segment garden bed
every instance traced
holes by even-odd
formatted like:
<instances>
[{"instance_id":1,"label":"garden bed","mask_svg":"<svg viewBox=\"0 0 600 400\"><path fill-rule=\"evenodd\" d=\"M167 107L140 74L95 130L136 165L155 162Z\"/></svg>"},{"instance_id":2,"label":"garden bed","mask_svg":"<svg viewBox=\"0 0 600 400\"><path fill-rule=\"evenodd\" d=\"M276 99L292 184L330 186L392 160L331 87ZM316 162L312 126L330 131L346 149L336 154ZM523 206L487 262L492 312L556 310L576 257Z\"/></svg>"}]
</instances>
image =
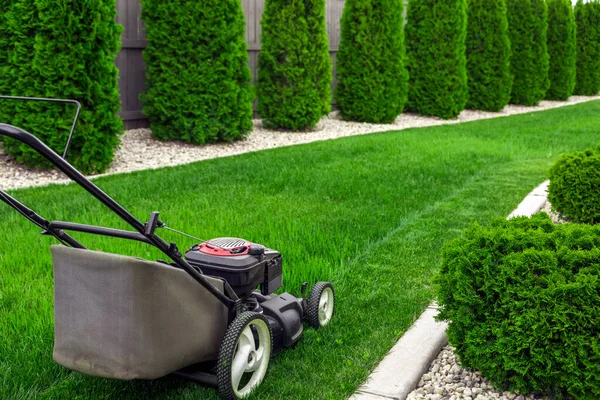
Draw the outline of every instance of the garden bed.
<instances>
[{"instance_id":1,"label":"garden bed","mask_svg":"<svg viewBox=\"0 0 600 400\"><path fill-rule=\"evenodd\" d=\"M322 119L313 131L305 132L281 132L263 128L259 120L254 121L254 130L247 139L231 143L197 146L175 141L160 142L153 138L149 129L128 130L122 138L121 145L107 174L113 174L185 164L202 160L228 156L267 149L364 134L388 131L396 131L411 128L451 124L513 115L576 104L600 98L600 96L573 96L567 101L544 101L535 107L509 105L503 111L498 113L468 110L463 111L459 117L453 120L446 120L407 113L400 115L393 124L372 124L351 122L340 120L336 113L332 113L330 117ZM21 167L8 159L0 150L0 181L3 189L12 189L67 181L59 171L37 171Z\"/></svg>"}]
</instances>

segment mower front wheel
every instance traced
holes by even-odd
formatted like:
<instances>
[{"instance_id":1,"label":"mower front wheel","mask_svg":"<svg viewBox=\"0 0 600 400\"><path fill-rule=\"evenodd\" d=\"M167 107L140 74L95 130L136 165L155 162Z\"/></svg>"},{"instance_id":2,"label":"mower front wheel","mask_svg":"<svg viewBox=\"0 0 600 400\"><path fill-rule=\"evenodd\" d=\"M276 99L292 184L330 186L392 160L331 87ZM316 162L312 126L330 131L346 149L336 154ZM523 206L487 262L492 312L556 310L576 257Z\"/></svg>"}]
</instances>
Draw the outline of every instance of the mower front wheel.
<instances>
[{"instance_id":1,"label":"mower front wheel","mask_svg":"<svg viewBox=\"0 0 600 400\"><path fill-rule=\"evenodd\" d=\"M264 315L253 312L243 312L230 324L220 349L217 367L217 383L221 397L225 400L237 400L247 397L263 380L267 372L272 350L272 333L267 319Z\"/></svg>"},{"instance_id":2,"label":"mower front wheel","mask_svg":"<svg viewBox=\"0 0 600 400\"><path fill-rule=\"evenodd\" d=\"M328 324L333 317L335 305L335 295L333 285L328 282L318 282L312 289L307 302L307 320L310 325L316 329L320 328Z\"/></svg>"}]
</instances>

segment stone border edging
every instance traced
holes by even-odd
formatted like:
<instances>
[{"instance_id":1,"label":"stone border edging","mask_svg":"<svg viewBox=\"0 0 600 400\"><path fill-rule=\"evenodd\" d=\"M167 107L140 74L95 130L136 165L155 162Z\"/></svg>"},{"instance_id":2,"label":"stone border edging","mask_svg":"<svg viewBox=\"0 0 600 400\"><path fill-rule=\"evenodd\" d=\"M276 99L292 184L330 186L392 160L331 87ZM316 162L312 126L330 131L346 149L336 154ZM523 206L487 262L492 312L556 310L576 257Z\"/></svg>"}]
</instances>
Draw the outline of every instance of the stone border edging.
<instances>
[{"instance_id":1,"label":"stone border edging","mask_svg":"<svg viewBox=\"0 0 600 400\"><path fill-rule=\"evenodd\" d=\"M524 199L515 210L512 211L506 219L510 219L514 217L523 216L530 216L540 211L543 207L547 200L547 190L549 183L548 179L538 186L524 198Z\"/></svg>"},{"instance_id":2,"label":"stone border edging","mask_svg":"<svg viewBox=\"0 0 600 400\"><path fill-rule=\"evenodd\" d=\"M422 376L428 369L431 362L437 357L441 350L447 343L446 331L447 323L434 320L438 309L436 304L432 303L400 339L370 375L365 382L349 400L405 400L408 395L417 385ZM545 181L526 196L516 209L511 212L507 219L519 216L531 216L542 209L547 200L547 189L550 181Z\"/></svg>"},{"instance_id":3,"label":"stone border edging","mask_svg":"<svg viewBox=\"0 0 600 400\"><path fill-rule=\"evenodd\" d=\"M446 331L447 323L436 321L434 318L437 313L437 306L434 302L425 310L417 320L399 340L368 378L366 383L362 385L350 400L380 400L385 399L404 400L417 384L422 375L426 372L432 360L436 358L443 347L447 344Z\"/></svg>"}]
</instances>

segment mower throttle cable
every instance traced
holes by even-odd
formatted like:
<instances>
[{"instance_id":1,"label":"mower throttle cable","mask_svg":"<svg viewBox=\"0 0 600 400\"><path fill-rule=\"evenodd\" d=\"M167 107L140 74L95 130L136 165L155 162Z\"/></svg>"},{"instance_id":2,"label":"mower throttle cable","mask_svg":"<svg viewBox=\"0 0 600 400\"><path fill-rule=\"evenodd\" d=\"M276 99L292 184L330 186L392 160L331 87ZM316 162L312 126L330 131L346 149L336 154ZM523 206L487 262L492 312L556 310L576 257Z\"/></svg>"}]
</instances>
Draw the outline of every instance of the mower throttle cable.
<instances>
[{"instance_id":1,"label":"mower throttle cable","mask_svg":"<svg viewBox=\"0 0 600 400\"><path fill-rule=\"evenodd\" d=\"M160 225L159 228L162 228L181 235L184 236L194 239L200 242L201 243L206 243L207 241L205 240L186 233L181 231L176 230L167 226L164 223L161 227ZM219 246L214 246L217 247Z\"/></svg>"}]
</instances>

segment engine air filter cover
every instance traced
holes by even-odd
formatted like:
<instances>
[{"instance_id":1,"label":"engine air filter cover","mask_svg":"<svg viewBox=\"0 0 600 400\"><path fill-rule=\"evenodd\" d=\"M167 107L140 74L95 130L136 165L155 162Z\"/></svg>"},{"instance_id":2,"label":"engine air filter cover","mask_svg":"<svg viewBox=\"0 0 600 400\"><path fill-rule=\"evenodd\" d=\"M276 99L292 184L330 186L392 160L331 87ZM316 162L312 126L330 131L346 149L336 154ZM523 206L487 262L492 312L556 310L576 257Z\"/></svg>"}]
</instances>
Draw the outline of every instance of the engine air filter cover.
<instances>
[{"instance_id":1,"label":"engine air filter cover","mask_svg":"<svg viewBox=\"0 0 600 400\"><path fill-rule=\"evenodd\" d=\"M203 253L215 256L240 256L247 255L252 244L252 243L244 239L232 238L216 238L203 243L198 246L198 250Z\"/></svg>"},{"instance_id":2,"label":"engine air filter cover","mask_svg":"<svg viewBox=\"0 0 600 400\"><path fill-rule=\"evenodd\" d=\"M251 248L258 246L244 239L226 237L213 239L194 246L186 252L185 259L194 267L198 268L205 274L222 278L226 280L238 295L245 296L249 295L257 286L262 284L271 291L281 286L282 260L279 252L259 246L262 250L259 255L251 252Z\"/></svg>"},{"instance_id":3,"label":"engine air filter cover","mask_svg":"<svg viewBox=\"0 0 600 400\"><path fill-rule=\"evenodd\" d=\"M235 238L218 238L212 239L206 243L210 245L226 249L238 248L239 247L246 246L252 244L248 241L243 239Z\"/></svg>"}]
</instances>

